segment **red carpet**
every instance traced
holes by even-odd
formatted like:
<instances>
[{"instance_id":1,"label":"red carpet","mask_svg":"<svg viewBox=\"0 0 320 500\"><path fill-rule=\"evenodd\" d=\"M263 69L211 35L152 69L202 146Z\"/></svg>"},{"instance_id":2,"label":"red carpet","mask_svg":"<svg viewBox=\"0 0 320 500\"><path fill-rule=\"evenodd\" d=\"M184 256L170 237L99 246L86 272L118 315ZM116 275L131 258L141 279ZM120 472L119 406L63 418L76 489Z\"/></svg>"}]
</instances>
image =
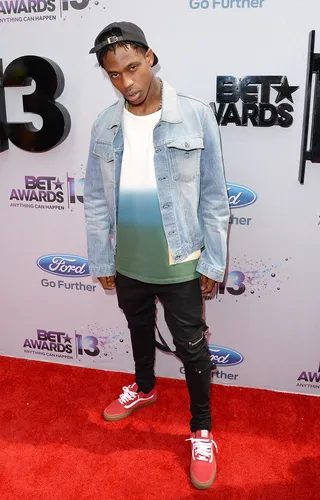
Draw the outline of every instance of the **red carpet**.
<instances>
[{"instance_id":1,"label":"red carpet","mask_svg":"<svg viewBox=\"0 0 320 500\"><path fill-rule=\"evenodd\" d=\"M187 393L183 382L165 379L158 379L159 397L157 404L136 412L126 420L110 423L104 421L100 413L108 401L118 395L120 386L130 383L134 378L129 375L0 357L1 426L0 431L0 500L7 500L160 500L197 500L201 498L217 500L320 500L320 398L219 386L213 388L213 406L215 425L214 437L219 446L218 475L213 488L204 492L193 489L188 480L189 459L188 424L189 418Z\"/></svg>"}]
</instances>

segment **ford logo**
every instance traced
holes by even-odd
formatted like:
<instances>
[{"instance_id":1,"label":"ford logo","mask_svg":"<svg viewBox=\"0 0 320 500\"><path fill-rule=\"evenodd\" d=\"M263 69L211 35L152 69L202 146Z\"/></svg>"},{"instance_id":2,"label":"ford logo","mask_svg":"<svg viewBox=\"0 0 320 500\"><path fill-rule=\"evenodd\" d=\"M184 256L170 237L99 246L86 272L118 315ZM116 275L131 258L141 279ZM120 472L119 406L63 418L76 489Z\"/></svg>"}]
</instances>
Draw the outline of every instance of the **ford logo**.
<instances>
[{"instance_id":1,"label":"ford logo","mask_svg":"<svg viewBox=\"0 0 320 500\"><path fill-rule=\"evenodd\" d=\"M229 201L229 205L231 209L237 208L241 208L253 204L257 199L257 194L249 188L237 184L227 183L227 189Z\"/></svg>"},{"instance_id":2,"label":"ford logo","mask_svg":"<svg viewBox=\"0 0 320 500\"><path fill-rule=\"evenodd\" d=\"M209 345L209 350L212 363L218 366L233 366L242 363L244 359L242 355L238 352L234 350L225 347L214 345Z\"/></svg>"},{"instance_id":3,"label":"ford logo","mask_svg":"<svg viewBox=\"0 0 320 500\"><path fill-rule=\"evenodd\" d=\"M69 277L82 277L89 276L88 260L83 257L75 255L63 254L52 254L48 255L41 256L37 261L37 266L44 271L55 275Z\"/></svg>"}]
</instances>

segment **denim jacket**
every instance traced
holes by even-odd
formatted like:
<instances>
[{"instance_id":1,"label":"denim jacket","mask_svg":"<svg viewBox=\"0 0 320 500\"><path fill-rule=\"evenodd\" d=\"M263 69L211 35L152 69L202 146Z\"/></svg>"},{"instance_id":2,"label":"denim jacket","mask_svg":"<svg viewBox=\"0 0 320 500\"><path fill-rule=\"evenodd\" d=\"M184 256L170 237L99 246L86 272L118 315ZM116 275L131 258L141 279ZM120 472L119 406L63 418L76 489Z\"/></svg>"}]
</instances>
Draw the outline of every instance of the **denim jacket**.
<instances>
[{"instance_id":1,"label":"denim jacket","mask_svg":"<svg viewBox=\"0 0 320 500\"><path fill-rule=\"evenodd\" d=\"M175 263L181 262L194 251L203 249L197 267L198 272L217 281L223 281L226 264L227 235L229 218L229 207L226 187L218 126L214 115L210 107L198 100L177 92L163 80L162 114L154 130L154 156L156 180L163 225L169 247ZM122 126L124 101L122 97L118 102L109 107L99 115L93 126L84 189L84 206L87 234L89 267L91 275L95 277L115 275L115 265L117 214L121 168L124 145Z\"/></svg>"}]
</instances>

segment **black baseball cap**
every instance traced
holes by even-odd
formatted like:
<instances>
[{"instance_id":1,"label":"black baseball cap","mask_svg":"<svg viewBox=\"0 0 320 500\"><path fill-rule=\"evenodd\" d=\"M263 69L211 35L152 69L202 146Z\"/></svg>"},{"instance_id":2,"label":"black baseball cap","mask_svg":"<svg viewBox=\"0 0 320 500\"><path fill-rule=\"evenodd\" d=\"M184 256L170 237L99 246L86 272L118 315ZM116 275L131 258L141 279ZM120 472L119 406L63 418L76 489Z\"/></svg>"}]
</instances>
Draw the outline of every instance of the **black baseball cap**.
<instances>
[{"instance_id":1,"label":"black baseball cap","mask_svg":"<svg viewBox=\"0 0 320 500\"><path fill-rule=\"evenodd\" d=\"M90 50L90 54L99 52L103 48L107 46L121 41L126 42L135 42L141 45L147 49L149 48L146 38L142 30L136 25L132 23L128 22L115 22L105 27L98 35L95 40L94 47ZM154 53L154 62L152 66L155 66L158 62L158 58ZM110 32L110 36L106 38L106 35Z\"/></svg>"}]
</instances>

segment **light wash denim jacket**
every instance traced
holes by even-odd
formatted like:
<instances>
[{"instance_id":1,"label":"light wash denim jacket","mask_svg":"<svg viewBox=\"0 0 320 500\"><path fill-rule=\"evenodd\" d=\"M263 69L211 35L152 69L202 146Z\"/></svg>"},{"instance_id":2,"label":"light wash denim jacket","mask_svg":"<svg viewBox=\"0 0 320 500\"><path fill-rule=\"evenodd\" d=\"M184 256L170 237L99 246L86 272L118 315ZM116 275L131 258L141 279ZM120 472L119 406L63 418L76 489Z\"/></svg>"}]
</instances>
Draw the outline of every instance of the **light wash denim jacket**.
<instances>
[{"instance_id":1,"label":"light wash denim jacket","mask_svg":"<svg viewBox=\"0 0 320 500\"><path fill-rule=\"evenodd\" d=\"M217 281L223 281L225 271L228 223L230 214L223 165L219 132L216 120L211 108L199 100L178 93L163 80L163 97L161 118L154 130L154 152L155 170L160 207L164 229L169 247L175 263L181 262L194 251L203 249L197 267L198 272ZM115 265L117 214L121 168L124 145L122 129L122 118L125 99L121 98L118 102L108 108L99 115L93 126L84 190L84 205L87 234L89 267L91 275L95 277L115 275Z\"/></svg>"}]
</instances>

